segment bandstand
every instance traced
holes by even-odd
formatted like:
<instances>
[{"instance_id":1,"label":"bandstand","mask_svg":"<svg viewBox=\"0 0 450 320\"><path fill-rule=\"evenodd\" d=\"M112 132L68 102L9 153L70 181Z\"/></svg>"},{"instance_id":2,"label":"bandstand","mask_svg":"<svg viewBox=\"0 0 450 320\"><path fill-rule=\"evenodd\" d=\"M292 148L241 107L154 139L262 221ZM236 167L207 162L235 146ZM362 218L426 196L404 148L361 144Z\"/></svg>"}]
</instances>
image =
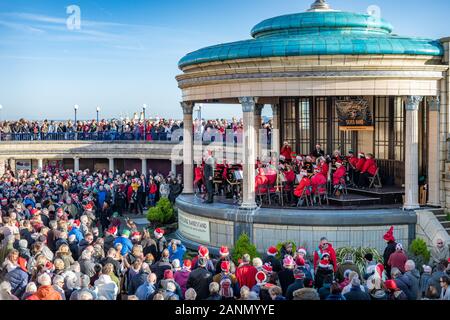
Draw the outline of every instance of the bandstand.
<instances>
[{"instance_id":1,"label":"bandstand","mask_svg":"<svg viewBox=\"0 0 450 320\"><path fill-rule=\"evenodd\" d=\"M177 199L180 222L178 236L195 247L199 244L209 245L213 250L221 245L232 246L242 232L249 234L260 251L281 241L292 240L312 248L320 237L325 236L336 246L372 246L380 249L384 246L382 235L391 225L395 226L396 237L406 246L416 235L417 212L421 210L446 207L445 172L447 146L449 86L449 39L434 40L393 35L391 23L370 15L333 10L325 1L317 1L305 12L266 19L251 30L252 39L208 47L188 54L178 63L183 73L176 78L183 94L184 130L184 194ZM337 149L344 153L351 150L374 153L384 182L390 177L391 186L363 193L354 190L364 202L364 197L381 199L392 198L387 207L383 201L361 206L357 199L346 204L339 210L332 206L315 209L257 207L255 200L255 164L261 150L257 127L261 120L261 111L264 105L270 105L273 112L273 127L276 134L272 135L271 154L278 154L282 141L288 141L296 153L308 154L319 142L328 154ZM242 104L244 126L242 201L239 205L219 200L211 205L204 204L195 196L192 184L194 160L193 154L192 113L196 103ZM426 202L419 205L419 182L422 176L427 188Z\"/></svg>"}]
</instances>

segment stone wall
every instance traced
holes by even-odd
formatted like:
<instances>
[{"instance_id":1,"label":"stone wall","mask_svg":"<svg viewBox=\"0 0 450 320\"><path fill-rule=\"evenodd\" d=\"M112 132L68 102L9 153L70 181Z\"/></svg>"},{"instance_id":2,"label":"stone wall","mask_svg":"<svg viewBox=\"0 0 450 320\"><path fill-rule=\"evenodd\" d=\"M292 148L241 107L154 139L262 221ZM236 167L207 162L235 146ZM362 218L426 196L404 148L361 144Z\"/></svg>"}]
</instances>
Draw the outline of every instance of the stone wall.
<instances>
[{"instance_id":1,"label":"stone wall","mask_svg":"<svg viewBox=\"0 0 450 320\"><path fill-rule=\"evenodd\" d=\"M426 242L429 248L435 245L437 239L441 239L450 246L450 237L448 233L432 212L427 210L416 210L417 217L416 232L417 238L421 238Z\"/></svg>"}]
</instances>

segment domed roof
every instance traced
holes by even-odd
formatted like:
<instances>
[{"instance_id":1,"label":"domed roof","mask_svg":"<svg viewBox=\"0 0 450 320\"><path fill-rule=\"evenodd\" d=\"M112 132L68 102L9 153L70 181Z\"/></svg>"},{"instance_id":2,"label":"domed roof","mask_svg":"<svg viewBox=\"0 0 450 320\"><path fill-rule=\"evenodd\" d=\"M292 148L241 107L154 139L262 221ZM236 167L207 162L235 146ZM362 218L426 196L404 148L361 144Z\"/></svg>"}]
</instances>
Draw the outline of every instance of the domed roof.
<instances>
[{"instance_id":1,"label":"domed roof","mask_svg":"<svg viewBox=\"0 0 450 320\"><path fill-rule=\"evenodd\" d=\"M225 61L229 60L253 58L316 55L382 55L387 54L410 55L421 55L442 56L444 51L440 41L421 38L402 37L392 33L392 25L386 21L367 14L361 14L331 10L314 9L307 12L284 15L265 20L255 26L251 31L252 39L207 47L188 54L179 61L179 68L202 63Z\"/></svg>"}]
</instances>

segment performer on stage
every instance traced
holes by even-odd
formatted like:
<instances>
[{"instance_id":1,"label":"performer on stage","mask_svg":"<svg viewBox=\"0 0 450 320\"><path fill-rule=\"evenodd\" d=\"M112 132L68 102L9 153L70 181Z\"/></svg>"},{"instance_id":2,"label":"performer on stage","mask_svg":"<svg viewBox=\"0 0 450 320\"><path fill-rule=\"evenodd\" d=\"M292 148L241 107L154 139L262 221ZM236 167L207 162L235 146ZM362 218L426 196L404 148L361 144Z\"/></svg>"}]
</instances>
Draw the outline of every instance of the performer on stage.
<instances>
[{"instance_id":1,"label":"performer on stage","mask_svg":"<svg viewBox=\"0 0 450 320\"><path fill-rule=\"evenodd\" d=\"M311 186L311 182L309 178L308 179L308 174L306 170L301 170L300 174L301 178L301 180L294 192L294 195L297 199L301 197L305 189ZM304 192L308 195L310 195L310 191L308 190L307 190Z\"/></svg>"},{"instance_id":2,"label":"performer on stage","mask_svg":"<svg viewBox=\"0 0 450 320\"><path fill-rule=\"evenodd\" d=\"M360 185L359 181L360 179L360 175L366 161L365 154L362 152L361 151L358 155L358 160L356 163L356 167L354 173L354 183L358 186Z\"/></svg>"},{"instance_id":3,"label":"performer on stage","mask_svg":"<svg viewBox=\"0 0 450 320\"><path fill-rule=\"evenodd\" d=\"M351 149L349 152L348 150L348 154L347 158L349 175L350 175L352 183L354 184L355 182L355 172L358 160L357 156L356 158L353 151Z\"/></svg>"},{"instance_id":4,"label":"performer on stage","mask_svg":"<svg viewBox=\"0 0 450 320\"><path fill-rule=\"evenodd\" d=\"M314 174L311 178L312 190L313 194L315 194L317 190L318 186L324 185L326 187L327 179L323 174L320 167L316 166L314 169ZM318 190L320 194L323 194L327 192L326 188L320 188L322 189Z\"/></svg>"},{"instance_id":5,"label":"performer on stage","mask_svg":"<svg viewBox=\"0 0 450 320\"><path fill-rule=\"evenodd\" d=\"M341 183L342 179L345 179L346 171L345 167L343 165L342 161L336 161L336 170L333 174L333 184L334 188L337 188Z\"/></svg>"},{"instance_id":6,"label":"performer on stage","mask_svg":"<svg viewBox=\"0 0 450 320\"><path fill-rule=\"evenodd\" d=\"M203 170L202 165L197 165L194 170L194 183L195 193L200 193L202 192L203 178Z\"/></svg>"},{"instance_id":7,"label":"performer on stage","mask_svg":"<svg viewBox=\"0 0 450 320\"><path fill-rule=\"evenodd\" d=\"M292 149L287 141L285 141L283 147L281 148L280 155L282 155L283 156L285 161L288 162L290 162L292 158L291 153L292 155Z\"/></svg>"},{"instance_id":8,"label":"performer on stage","mask_svg":"<svg viewBox=\"0 0 450 320\"><path fill-rule=\"evenodd\" d=\"M315 148L311 153L312 156L316 158L323 157L325 156L325 153L320 144L316 144Z\"/></svg>"},{"instance_id":9,"label":"performer on stage","mask_svg":"<svg viewBox=\"0 0 450 320\"><path fill-rule=\"evenodd\" d=\"M212 154L212 150L208 150L208 155L205 161L204 174L204 180L206 185L207 193L208 196L206 201L204 202L209 204L213 203L214 193L213 177L214 178L215 159Z\"/></svg>"},{"instance_id":10,"label":"performer on stage","mask_svg":"<svg viewBox=\"0 0 450 320\"><path fill-rule=\"evenodd\" d=\"M369 179L370 177L374 177L378 169L376 162L374 158L374 155L370 153L369 152L366 156L366 160L362 169L359 181L360 187L365 188L369 187L370 183Z\"/></svg>"},{"instance_id":11,"label":"performer on stage","mask_svg":"<svg viewBox=\"0 0 450 320\"><path fill-rule=\"evenodd\" d=\"M324 157L320 157L319 160L319 167L321 171L322 174L327 178L328 176L329 166L325 158Z\"/></svg>"}]
</instances>

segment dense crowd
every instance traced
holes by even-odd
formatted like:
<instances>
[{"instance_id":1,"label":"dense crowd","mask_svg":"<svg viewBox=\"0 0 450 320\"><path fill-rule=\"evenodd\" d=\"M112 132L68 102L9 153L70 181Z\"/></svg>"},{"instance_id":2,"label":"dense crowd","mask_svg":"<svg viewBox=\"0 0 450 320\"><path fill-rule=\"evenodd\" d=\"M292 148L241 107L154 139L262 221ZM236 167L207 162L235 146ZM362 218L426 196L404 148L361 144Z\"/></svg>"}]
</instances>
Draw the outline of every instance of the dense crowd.
<instances>
[{"instance_id":1,"label":"dense crowd","mask_svg":"<svg viewBox=\"0 0 450 320\"><path fill-rule=\"evenodd\" d=\"M0 136L2 140L134 140L157 141L181 141L183 134L183 122L179 120L159 118L153 119L144 119L136 116L131 119L128 118L122 119L79 121L51 121L47 120L39 121L33 121L22 119L15 121L4 121L0 123ZM196 139L207 141L226 141L227 133L236 142L242 140L242 136L243 122L234 118L230 121L224 119L208 120L203 120L195 119L193 132ZM270 138L271 122L268 122L262 122L260 129L265 129Z\"/></svg>"},{"instance_id":2,"label":"dense crowd","mask_svg":"<svg viewBox=\"0 0 450 320\"><path fill-rule=\"evenodd\" d=\"M350 253L338 264L335 250L326 238L321 238L317 248L294 248L293 243L287 242L281 248L269 247L263 259L245 254L233 261L228 247L222 246L218 257L211 256L207 247L201 246L191 260L185 246L178 240L167 240L164 228L145 228L141 231L132 220L119 217L127 211L139 212L144 205L152 206L161 197L169 197L173 201L182 188L179 180L171 175L166 178L158 174L141 175L136 171L117 174L110 172L79 172L65 171L50 173L20 172L17 176L8 171L2 178L0 184L2 213L0 223L0 300L9 300L240 300L385 300L450 299L449 278L449 247L440 239L432 250L429 265L423 266L421 275L413 260L409 260L401 244L395 241L392 227L385 235L386 247L382 261L378 261L370 254L366 254L364 270L359 269Z\"/></svg>"}]
</instances>

